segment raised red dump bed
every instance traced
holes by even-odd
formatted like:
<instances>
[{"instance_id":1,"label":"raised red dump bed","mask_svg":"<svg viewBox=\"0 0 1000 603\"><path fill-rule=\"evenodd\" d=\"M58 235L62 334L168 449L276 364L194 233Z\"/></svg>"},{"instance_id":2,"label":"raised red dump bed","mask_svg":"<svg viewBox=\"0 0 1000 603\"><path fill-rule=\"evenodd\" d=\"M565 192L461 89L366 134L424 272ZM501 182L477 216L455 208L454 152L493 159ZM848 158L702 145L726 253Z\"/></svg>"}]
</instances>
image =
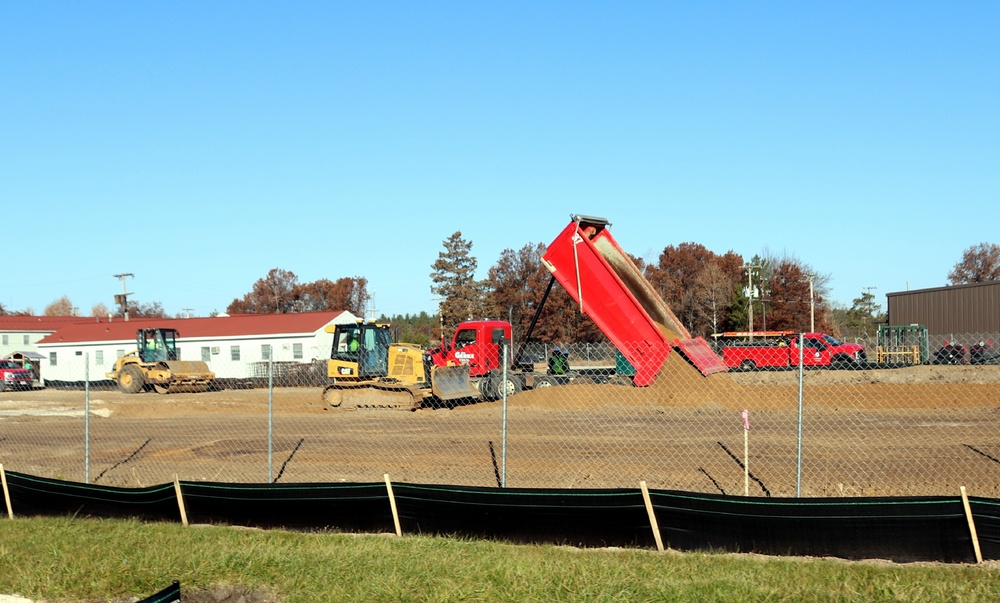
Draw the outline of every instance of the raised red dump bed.
<instances>
[{"instance_id":1,"label":"raised red dump bed","mask_svg":"<svg viewBox=\"0 0 1000 603\"><path fill-rule=\"evenodd\" d=\"M634 382L637 386L650 385L670 353L672 345L677 345L704 375L727 370L726 366L701 337L692 339L690 333L680 322L611 235L607 219L573 214L572 221L548 247L542 258L545 265L562 286L620 351L636 370Z\"/></svg>"}]
</instances>

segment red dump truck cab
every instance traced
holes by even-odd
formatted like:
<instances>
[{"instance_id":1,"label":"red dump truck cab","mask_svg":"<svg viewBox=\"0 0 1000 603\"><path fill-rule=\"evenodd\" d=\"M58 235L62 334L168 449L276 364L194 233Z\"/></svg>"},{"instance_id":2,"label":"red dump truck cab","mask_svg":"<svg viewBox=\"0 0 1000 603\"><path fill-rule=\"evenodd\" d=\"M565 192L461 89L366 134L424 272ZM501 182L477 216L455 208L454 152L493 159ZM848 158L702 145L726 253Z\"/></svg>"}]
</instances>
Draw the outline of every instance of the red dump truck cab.
<instances>
[{"instance_id":1,"label":"red dump truck cab","mask_svg":"<svg viewBox=\"0 0 1000 603\"><path fill-rule=\"evenodd\" d=\"M30 389L33 387L33 374L31 370L25 369L10 360L0 360L0 390L17 388Z\"/></svg>"},{"instance_id":2,"label":"red dump truck cab","mask_svg":"<svg viewBox=\"0 0 1000 603\"><path fill-rule=\"evenodd\" d=\"M502 342L508 342L508 354L514 353L509 349L512 333L511 326L507 321L491 320L462 322L457 326L450 345L429 352L432 362L438 366L446 366L464 364L470 366L470 377L475 378L484 376L492 371L502 367L501 346Z\"/></svg>"},{"instance_id":3,"label":"red dump truck cab","mask_svg":"<svg viewBox=\"0 0 1000 603\"><path fill-rule=\"evenodd\" d=\"M799 344L799 334L790 334L765 340L741 341L728 340L720 345L724 362L730 369L751 370L767 368L784 368L798 366L800 357ZM841 368L858 368L866 362L865 345L853 343L843 342L829 334L821 333L804 333L801 357L803 366Z\"/></svg>"}]
</instances>

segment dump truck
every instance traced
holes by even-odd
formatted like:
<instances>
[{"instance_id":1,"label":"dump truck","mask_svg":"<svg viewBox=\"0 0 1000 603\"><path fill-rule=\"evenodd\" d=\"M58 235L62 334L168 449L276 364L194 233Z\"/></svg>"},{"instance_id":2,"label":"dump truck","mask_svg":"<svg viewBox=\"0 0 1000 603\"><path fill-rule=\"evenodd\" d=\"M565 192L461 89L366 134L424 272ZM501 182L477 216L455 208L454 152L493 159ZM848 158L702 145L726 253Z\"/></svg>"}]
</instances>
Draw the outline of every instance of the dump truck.
<instances>
[{"instance_id":1,"label":"dump truck","mask_svg":"<svg viewBox=\"0 0 1000 603\"><path fill-rule=\"evenodd\" d=\"M511 326L506 321L474 321L460 325L451 343L427 352L412 344L392 344L388 325L353 334L370 338L361 343L350 339L352 328L336 326L328 373L333 383L324 389L324 398L332 407L418 408L430 399L453 400L461 398L495 399L518 392L527 387L550 385L554 382L519 365L521 350L505 356L511 361L503 367L501 349L511 344ZM634 372L631 381L640 388L651 384L674 346L705 376L728 369L703 338L693 338L610 234L610 223L603 218L573 214L570 223L546 249L541 260L552 276L524 338L527 342L554 283L558 282L613 343ZM478 347L470 347L466 337L475 337Z\"/></svg>"},{"instance_id":2,"label":"dump truck","mask_svg":"<svg viewBox=\"0 0 1000 603\"><path fill-rule=\"evenodd\" d=\"M576 376L600 381L605 375L572 371L570 375L557 376L539 372L521 362L524 346L528 341L554 284L558 282L615 346L629 368L633 386L644 387L652 383L672 349L676 348L704 375L725 372L728 368L702 337L693 338L611 235L609 222L604 218L573 214L570 222L546 249L541 259L551 276L519 349L508 353L506 371L501 360L502 347L511 345L511 326L505 321L469 321L458 325L452 343L429 353L434 365L469 364L470 382L485 399L495 399L527 389L570 382Z\"/></svg>"},{"instance_id":3,"label":"dump truck","mask_svg":"<svg viewBox=\"0 0 1000 603\"><path fill-rule=\"evenodd\" d=\"M640 387L651 385L671 352L675 347L705 376L726 371L727 367L702 336L693 338L623 249L611 235L609 220L598 217L573 214L570 222L542 254L542 262L584 313L593 320L634 369L633 384Z\"/></svg>"},{"instance_id":4,"label":"dump truck","mask_svg":"<svg viewBox=\"0 0 1000 603\"><path fill-rule=\"evenodd\" d=\"M177 343L179 334L175 329L165 328L146 328L137 330L136 349L117 359L111 372L106 373L106 377L114 381L122 392L130 394L153 390L161 394L181 392L202 392L208 390L216 376L203 361L180 361Z\"/></svg>"}]
</instances>

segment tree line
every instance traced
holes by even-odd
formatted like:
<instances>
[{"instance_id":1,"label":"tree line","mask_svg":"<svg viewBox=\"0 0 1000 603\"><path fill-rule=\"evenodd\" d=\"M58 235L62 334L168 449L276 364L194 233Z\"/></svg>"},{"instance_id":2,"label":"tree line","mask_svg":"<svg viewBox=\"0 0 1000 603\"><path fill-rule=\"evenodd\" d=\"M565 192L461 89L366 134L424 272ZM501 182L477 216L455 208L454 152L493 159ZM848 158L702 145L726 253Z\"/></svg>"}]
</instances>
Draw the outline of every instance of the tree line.
<instances>
[{"instance_id":1,"label":"tree line","mask_svg":"<svg viewBox=\"0 0 1000 603\"><path fill-rule=\"evenodd\" d=\"M823 331L846 337L870 337L885 316L871 291L865 291L847 307L838 307L827 302L829 278L794 257L759 254L747 260L731 250L720 255L695 242L666 246L654 261L628 256L692 335L703 336L729 331L760 330ZM516 341L524 336L551 279L541 260L546 246L532 242L518 249L504 249L483 280L477 279L478 260L472 253L473 244L457 231L447 238L431 268L431 291L439 299L439 314L422 313L378 317L396 325L398 339L427 346L448 337L457 324L468 319L494 318L511 321ZM225 312L263 314L347 310L363 318L371 299L366 278L358 276L301 283L293 272L275 267L253 284L249 292L231 301ZM603 342L603 334L559 285L553 286L533 332L533 339L544 342ZM947 276L950 286L1000 280L1000 244L982 243L967 248ZM130 317L163 318L168 316L159 302L140 303L129 299L128 312ZM68 316L81 314L66 295L45 306L43 316ZM121 316L121 311L99 303L91 307L90 317ZM0 315L32 315L32 311L9 311L0 304Z\"/></svg>"}]
</instances>

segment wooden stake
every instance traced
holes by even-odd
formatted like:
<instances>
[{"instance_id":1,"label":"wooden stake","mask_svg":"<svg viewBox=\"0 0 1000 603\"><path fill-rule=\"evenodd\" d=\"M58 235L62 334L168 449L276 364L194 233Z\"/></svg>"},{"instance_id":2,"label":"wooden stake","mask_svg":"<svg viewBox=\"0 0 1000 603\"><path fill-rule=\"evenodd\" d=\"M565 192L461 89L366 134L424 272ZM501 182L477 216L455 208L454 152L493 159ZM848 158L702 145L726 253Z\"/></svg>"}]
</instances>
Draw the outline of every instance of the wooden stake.
<instances>
[{"instance_id":1,"label":"wooden stake","mask_svg":"<svg viewBox=\"0 0 1000 603\"><path fill-rule=\"evenodd\" d=\"M11 520L14 517L5 472L2 464L0 464L0 482L2 482L2 487L8 515Z\"/></svg>"},{"instance_id":2,"label":"wooden stake","mask_svg":"<svg viewBox=\"0 0 1000 603\"><path fill-rule=\"evenodd\" d=\"M181 488L178 479L177 474L174 475L174 488L178 503L181 518L183 526L189 526L187 516Z\"/></svg>"},{"instance_id":3,"label":"wooden stake","mask_svg":"<svg viewBox=\"0 0 1000 603\"><path fill-rule=\"evenodd\" d=\"M960 486L960 490L965 514L967 519L969 529L973 545L977 563L983 563L983 559L971 509L965 486Z\"/></svg>"},{"instance_id":4,"label":"wooden stake","mask_svg":"<svg viewBox=\"0 0 1000 603\"><path fill-rule=\"evenodd\" d=\"M748 414L748 410L743 410L741 414L744 425L744 475L744 496L749 496L749 479L748 456L749 423Z\"/></svg>"},{"instance_id":5,"label":"wooden stake","mask_svg":"<svg viewBox=\"0 0 1000 603\"><path fill-rule=\"evenodd\" d=\"M657 548L660 552L664 551L664 546L650 497L646 482L643 480L639 482L645 505L650 522Z\"/></svg>"},{"instance_id":6,"label":"wooden stake","mask_svg":"<svg viewBox=\"0 0 1000 603\"><path fill-rule=\"evenodd\" d=\"M387 472L384 476L392 514L396 533L398 537L402 536L400 521L392 488L390 478Z\"/></svg>"}]
</instances>

